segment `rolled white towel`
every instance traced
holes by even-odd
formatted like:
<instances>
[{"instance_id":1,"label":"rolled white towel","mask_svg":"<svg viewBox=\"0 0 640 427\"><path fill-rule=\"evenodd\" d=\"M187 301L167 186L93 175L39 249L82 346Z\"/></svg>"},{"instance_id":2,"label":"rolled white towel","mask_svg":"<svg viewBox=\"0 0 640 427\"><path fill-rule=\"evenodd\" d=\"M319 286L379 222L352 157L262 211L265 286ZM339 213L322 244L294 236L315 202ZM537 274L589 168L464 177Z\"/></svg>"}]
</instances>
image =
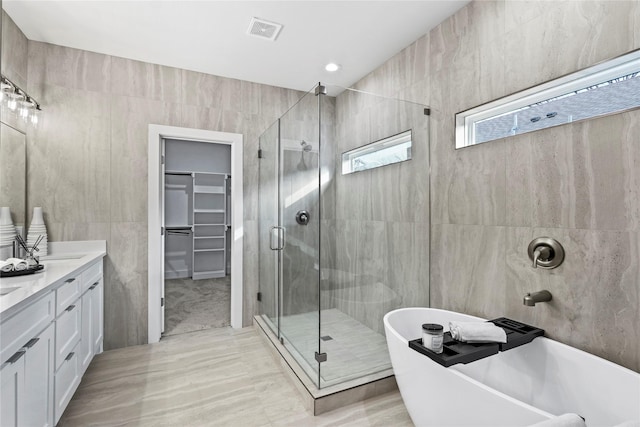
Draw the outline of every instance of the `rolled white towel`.
<instances>
[{"instance_id":1,"label":"rolled white towel","mask_svg":"<svg viewBox=\"0 0 640 427\"><path fill-rule=\"evenodd\" d=\"M451 336L456 340L471 343L484 343L493 342L506 343L507 341L505 330L489 322L450 322L449 325Z\"/></svg>"},{"instance_id":2,"label":"rolled white towel","mask_svg":"<svg viewBox=\"0 0 640 427\"><path fill-rule=\"evenodd\" d=\"M0 270L3 272L12 272L14 268L12 263L10 263L6 261L0 261Z\"/></svg>"},{"instance_id":3,"label":"rolled white towel","mask_svg":"<svg viewBox=\"0 0 640 427\"><path fill-rule=\"evenodd\" d=\"M16 271L22 271L27 269L28 267L27 261L23 259L15 258L10 258L5 261L13 265L13 270Z\"/></svg>"},{"instance_id":4,"label":"rolled white towel","mask_svg":"<svg viewBox=\"0 0 640 427\"><path fill-rule=\"evenodd\" d=\"M584 421L579 415L572 413L567 413L554 418L531 425L530 427L586 427L586 423Z\"/></svg>"}]
</instances>

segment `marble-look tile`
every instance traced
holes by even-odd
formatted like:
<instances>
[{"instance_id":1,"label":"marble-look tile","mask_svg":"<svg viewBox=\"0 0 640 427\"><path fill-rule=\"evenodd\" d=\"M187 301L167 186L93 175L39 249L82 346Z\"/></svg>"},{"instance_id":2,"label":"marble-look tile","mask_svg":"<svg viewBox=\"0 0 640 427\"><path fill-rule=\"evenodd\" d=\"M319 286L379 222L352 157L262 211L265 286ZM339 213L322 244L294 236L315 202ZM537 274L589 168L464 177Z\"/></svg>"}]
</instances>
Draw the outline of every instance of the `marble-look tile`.
<instances>
[{"instance_id":1,"label":"marble-look tile","mask_svg":"<svg viewBox=\"0 0 640 427\"><path fill-rule=\"evenodd\" d=\"M29 206L42 206L47 214L47 221L57 223L101 223L110 221L110 163L104 160L110 157L109 95L51 85L45 85L40 89L43 105L48 105L37 128L29 128L27 137L28 149L28 190Z\"/></svg>"},{"instance_id":2,"label":"marble-look tile","mask_svg":"<svg viewBox=\"0 0 640 427\"><path fill-rule=\"evenodd\" d=\"M46 222L49 241L103 240L110 241L110 223L106 222L100 223L84 223L80 222L60 223ZM29 210L32 211L33 207Z\"/></svg>"},{"instance_id":3,"label":"marble-look tile","mask_svg":"<svg viewBox=\"0 0 640 427\"><path fill-rule=\"evenodd\" d=\"M249 116L234 110L226 110L215 108L202 107L187 105L182 105L182 117L181 126L185 127L234 133L242 133L246 129Z\"/></svg>"},{"instance_id":4,"label":"marble-look tile","mask_svg":"<svg viewBox=\"0 0 640 427\"><path fill-rule=\"evenodd\" d=\"M432 225L430 286L431 290L431 306L492 319L501 316L505 313L505 246L506 232L505 227L465 225L437 225Z\"/></svg>"},{"instance_id":5,"label":"marble-look tile","mask_svg":"<svg viewBox=\"0 0 640 427\"><path fill-rule=\"evenodd\" d=\"M627 52L633 49L633 9L637 7L633 2L580 1L582 2L555 2L552 10L518 26L505 34L506 46L505 60L506 72L510 77L506 82L508 94L578 70ZM558 48L561 39L562 49Z\"/></svg>"},{"instance_id":6,"label":"marble-look tile","mask_svg":"<svg viewBox=\"0 0 640 427\"><path fill-rule=\"evenodd\" d=\"M200 280L193 280L189 278L165 280L165 325L164 336L186 333L204 329L226 327L230 325L230 300L231 276L221 278Z\"/></svg>"},{"instance_id":7,"label":"marble-look tile","mask_svg":"<svg viewBox=\"0 0 640 427\"><path fill-rule=\"evenodd\" d=\"M386 282L390 295L385 295L384 300L390 303L385 313L391 310L402 307L418 306L429 307L429 275L430 227L428 223L409 223L395 222L387 226L387 241L388 247L386 264L388 269Z\"/></svg>"},{"instance_id":8,"label":"marble-look tile","mask_svg":"<svg viewBox=\"0 0 640 427\"><path fill-rule=\"evenodd\" d=\"M617 363L636 371L640 371L640 306L640 234L636 232L577 230L532 228L508 228L506 242L506 272L508 285L506 289L506 316L544 328L547 336ZM557 239L565 248L565 262L554 270L533 269L525 250L532 239L540 236L547 236ZM552 301L529 307L522 305L522 298L528 292L544 290L550 291L553 296Z\"/></svg>"},{"instance_id":9,"label":"marble-look tile","mask_svg":"<svg viewBox=\"0 0 640 427\"><path fill-rule=\"evenodd\" d=\"M1 56L0 61L2 74L8 78L23 89L27 91L28 55L28 40L25 35L6 12L2 9L1 14L2 23L1 21Z\"/></svg>"},{"instance_id":10,"label":"marble-look tile","mask_svg":"<svg viewBox=\"0 0 640 427\"><path fill-rule=\"evenodd\" d=\"M628 144L640 130L640 113L633 111L574 124L565 125L511 138L507 145L507 224L517 226L555 227L612 230L638 230L640 225L640 149L634 144Z\"/></svg>"},{"instance_id":11,"label":"marble-look tile","mask_svg":"<svg viewBox=\"0 0 640 427\"><path fill-rule=\"evenodd\" d=\"M632 23L630 27L634 29L634 44L633 48L636 49L640 48L640 4L637 2L631 2L634 4L632 12L630 14L630 18Z\"/></svg>"},{"instance_id":12,"label":"marble-look tile","mask_svg":"<svg viewBox=\"0 0 640 427\"><path fill-rule=\"evenodd\" d=\"M111 57L111 93L115 95L137 97L168 102L179 103L182 101L182 70L174 68L117 57Z\"/></svg>"},{"instance_id":13,"label":"marble-look tile","mask_svg":"<svg viewBox=\"0 0 640 427\"><path fill-rule=\"evenodd\" d=\"M105 264L104 317L104 349L112 349L134 345L139 345L147 342L148 301L147 264L147 223L120 223L112 222L108 253Z\"/></svg>"},{"instance_id":14,"label":"marble-look tile","mask_svg":"<svg viewBox=\"0 0 640 427\"><path fill-rule=\"evenodd\" d=\"M168 125L177 126L180 122L180 105L145 99L122 96L111 96L111 113L110 128L111 138L110 157L111 183L110 208L111 222L145 222L148 216L147 207L147 188L148 140L149 124Z\"/></svg>"},{"instance_id":15,"label":"marble-look tile","mask_svg":"<svg viewBox=\"0 0 640 427\"><path fill-rule=\"evenodd\" d=\"M452 65L454 69L459 65L459 60L473 53L485 50L493 43L500 42L503 37L504 29L505 1L491 1L471 2L433 29L430 33L430 70L432 75L441 71L451 71ZM474 75L468 69L469 75Z\"/></svg>"},{"instance_id":16,"label":"marble-look tile","mask_svg":"<svg viewBox=\"0 0 640 427\"><path fill-rule=\"evenodd\" d=\"M104 425L138 425L142 426L205 425L209 424L255 426L312 425L384 425L412 425L399 393L384 384L379 391L390 390L385 394L314 417L306 408L295 387L283 374L269 350L271 344L263 341L252 327L239 330L224 328L168 337L155 344L108 351L95 357L60 422L59 426Z\"/></svg>"},{"instance_id":17,"label":"marble-look tile","mask_svg":"<svg viewBox=\"0 0 640 427\"><path fill-rule=\"evenodd\" d=\"M441 149L449 151L445 156L440 156L437 149L431 161L431 194L432 198L431 211L431 216L433 224L466 224L499 225L504 224L505 218L506 195L505 166L506 148L504 140L497 141L479 146L466 148L454 151L454 145L452 137L449 141L449 147ZM439 135L439 128L435 133Z\"/></svg>"},{"instance_id":18,"label":"marble-look tile","mask_svg":"<svg viewBox=\"0 0 640 427\"><path fill-rule=\"evenodd\" d=\"M29 90L33 87L38 87L46 84L97 92L109 93L111 81L112 61L111 56L47 43L38 42L30 40L29 45L29 74L28 78ZM46 111L48 105L41 103Z\"/></svg>"},{"instance_id":19,"label":"marble-look tile","mask_svg":"<svg viewBox=\"0 0 640 427\"><path fill-rule=\"evenodd\" d=\"M254 100L244 96L242 81L234 79L207 74L190 71L182 70L182 104L211 108L222 110L242 111L242 103L249 107L247 113L255 113L259 104L259 98ZM245 83L244 87L249 94L259 94L259 91L246 84Z\"/></svg>"}]
</instances>

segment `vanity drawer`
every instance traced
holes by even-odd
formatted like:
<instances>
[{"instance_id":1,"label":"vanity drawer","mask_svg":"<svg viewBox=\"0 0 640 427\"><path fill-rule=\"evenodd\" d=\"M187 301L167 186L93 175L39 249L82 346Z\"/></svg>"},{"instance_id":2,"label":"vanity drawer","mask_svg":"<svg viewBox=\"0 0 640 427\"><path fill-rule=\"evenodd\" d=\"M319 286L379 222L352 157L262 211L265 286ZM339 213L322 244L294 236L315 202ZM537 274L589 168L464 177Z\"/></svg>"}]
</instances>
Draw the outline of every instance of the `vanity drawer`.
<instances>
[{"instance_id":1,"label":"vanity drawer","mask_svg":"<svg viewBox=\"0 0 640 427\"><path fill-rule=\"evenodd\" d=\"M103 264L102 259L100 259L85 270L82 274L82 286L81 293L84 293L90 287L94 284L99 281L102 276L103 270Z\"/></svg>"},{"instance_id":2,"label":"vanity drawer","mask_svg":"<svg viewBox=\"0 0 640 427\"><path fill-rule=\"evenodd\" d=\"M82 301L79 299L72 304L68 306L56 320L56 340L55 344L56 352L56 370L61 366L67 356L80 340L81 336L81 313L82 309L81 305Z\"/></svg>"},{"instance_id":3,"label":"vanity drawer","mask_svg":"<svg viewBox=\"0 0 640 427\"><path fill-rule=\"evenodd\" d=\"M55 317L54 311L55 299L54 292L50 292L38 301L32 303L7 320L2 322L0 326L1 345L0 350L0 364L4 363L11 356L31 339L37 336Z\"/></svg>"},{"instance_id":4,"label":"vanity drawer","mask_svg":"<svg viewBox=\"0 0 640 427\"><path fill-rule=\"evenodd\" d=\"M62 358L62 363L55 374L54 394L55 404L54 411L55 425L59 421L64 411L74 394L81 380L80 369L80 359L79 354L80 346L78 344Z\"/></svg>"},{"instance_id":5,"label":"vanity drawer","mask_svg":"<svg viewBox=\"0 0 640 427\"><path fill-rule=\"evenodd\" d=\"M80 277L67 279L63 285L56 290L56 317L63 313L70 305L74 304L74 301L78 299L81 295L80 290Z\"/></svg>"}]
</instances>

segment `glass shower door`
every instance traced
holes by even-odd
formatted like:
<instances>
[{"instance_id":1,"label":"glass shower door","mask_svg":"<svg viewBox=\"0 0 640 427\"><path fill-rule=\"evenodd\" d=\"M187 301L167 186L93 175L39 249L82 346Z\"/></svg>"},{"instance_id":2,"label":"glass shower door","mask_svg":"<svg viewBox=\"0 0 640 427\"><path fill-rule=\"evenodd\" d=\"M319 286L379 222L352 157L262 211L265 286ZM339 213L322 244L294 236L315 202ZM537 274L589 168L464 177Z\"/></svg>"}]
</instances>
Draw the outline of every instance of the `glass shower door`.
<instances>
[{"instance_id":1,"label":"glass shower door","mask_svg":"<svg viewBox=\"0 0 640 427\"><path fill-rule=\"evenodd\" d=\"M282 264L281 289L280 333L285 345L314 382L319 383L319 364L315 357L319 350L319 330L320 324L319 301L319 243L320 239L319 182L319 128L318 97L313 92L309 92L280 119L280 163L281 175L280 202L281 226L285 229L284 246L281 255Z\"/></svg>"},{"instance_id":2,"label":"glass shower door","mask_svg":"<svg viewBox=\"0 0 640 427\"><path fill-rule=\"evenodd\" d=\"M279 121L277 121L259 137L259 212L258 219L259 241L259 312L264 320L275 334L279 336L279 324L278 309L279 305L280 255L278 249L278 228L272 228L280 224L278 207L279 191Z\"/></svg>"}]
</instances>

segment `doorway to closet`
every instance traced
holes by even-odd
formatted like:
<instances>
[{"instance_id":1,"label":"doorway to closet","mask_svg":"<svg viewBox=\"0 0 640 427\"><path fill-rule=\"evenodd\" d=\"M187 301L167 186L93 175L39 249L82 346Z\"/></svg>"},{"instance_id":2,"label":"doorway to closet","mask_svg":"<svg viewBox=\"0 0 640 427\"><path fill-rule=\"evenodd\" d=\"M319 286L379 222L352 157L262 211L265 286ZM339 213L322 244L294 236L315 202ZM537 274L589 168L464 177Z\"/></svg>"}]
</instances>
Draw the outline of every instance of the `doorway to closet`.
<instances>
[{"instance_id":1,"label":"doorway to closet","mask_svg":"<svg viewBox=\"0 0 640 427\"><path fill-rule=\"evenodd\" d=\"M164 138L163 142L164 174L164 302L165 314L163 335L173 335L211 328L230 326L231 276L231 145L225 144Z\"/></svg>"}]
</instances>

